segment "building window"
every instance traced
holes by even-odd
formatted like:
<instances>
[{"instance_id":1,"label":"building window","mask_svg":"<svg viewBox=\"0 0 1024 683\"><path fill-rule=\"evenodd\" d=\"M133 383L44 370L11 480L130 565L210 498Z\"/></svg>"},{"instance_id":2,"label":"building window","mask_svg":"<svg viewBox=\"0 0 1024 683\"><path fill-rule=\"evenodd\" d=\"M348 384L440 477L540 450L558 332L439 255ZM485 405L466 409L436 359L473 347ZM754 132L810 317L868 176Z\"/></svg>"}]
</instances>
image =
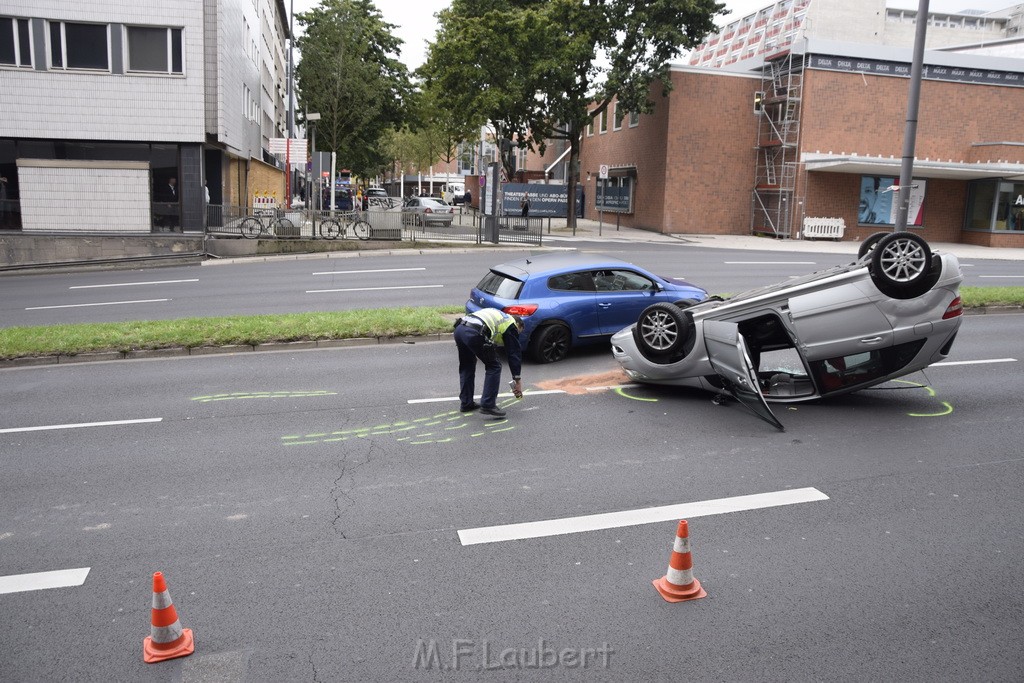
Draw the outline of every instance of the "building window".
<instances>
[{"instance_id":1,"label":"building window","mask_svg":"<svg viewBox=\"0 0 1024 683\"><path fill-rule=\"evenodd\" d=\"M607 132L608 126L608 116L607 107L600 113L600 133L603 134Z\"/></svg>"},{"instance_id":2,"label":"building window","mask_svg":"<svg viewBox=\"0 0 1024 683\"><path fill-rule=\"evenodd\" d=\"M622 110L621 110L617 101L614 105L613 116L613 130L620 130L622 127L622 122L626 113Z\"/></svg>"},{"instance_id":3,"label":"building window","mask_svg":"<svg viewBox=\"0 0 1024 683\"><path fill-rule=\"evenodd\" d=\"M967 229L1000 232L1005 231L1024 232L1024 183L986 180L973 182L968 187L967 216Z\"/></svg>"},{"instance_id":4,"label":"building window","mask_svg":"<svg viewBox=\"0 0 1024 683\"><path fill-rule=\"evenodd\" d=\"M129 26L127 32L128 71L142 72L182 74L183 70L182 45L182 29L174 28Z\"/></svg>"},{"instance_id":5,"label":"building window","mask_svg":"<svg viewBox=\"0 0 1024 683\"><path fill-rule=\"evenodd\" d=\"M2 17L0 21L0 65L20 67L32 67L31 44L28 19L21 19Z\"/></svg>"},{"instance_id":6,"label":"building window","mask_svg":"<svg viewBox=\"0 0 1024 683\"><path fill-rule=\"evenodd\" d=\"M81 69L109 71L109 49L108 28L107 24L90 24L66 22L49 22L50 65L51 69Z\"/></svg>"},{"instance_id":7,"label":"building window","mask_svg":"<svg viewBox=\"0 0 1024 683\"><path fill-rule=\"evenodd\" d=\"M589 137L594 135L594 117L592 116L587 126L586 134Z\"/></svg>"},{"instance_id":8,"label":"building window","mask_svg":"<svg viewBox=\"0 0 1024 683\"><path fill-rule=\"evenodd\" d=\"M637 112L629 112L629 127L638 127L640 120L640 114Z\"/></svg>"}]
</instances>

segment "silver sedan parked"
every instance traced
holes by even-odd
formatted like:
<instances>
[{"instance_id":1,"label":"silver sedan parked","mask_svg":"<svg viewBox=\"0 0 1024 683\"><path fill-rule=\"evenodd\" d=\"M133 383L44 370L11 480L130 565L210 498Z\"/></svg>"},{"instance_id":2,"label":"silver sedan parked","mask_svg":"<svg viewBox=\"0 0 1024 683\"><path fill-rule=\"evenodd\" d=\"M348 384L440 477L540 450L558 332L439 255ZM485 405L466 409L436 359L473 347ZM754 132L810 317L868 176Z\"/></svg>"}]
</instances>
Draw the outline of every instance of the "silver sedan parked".
<instances>
[{"instance_id":1,"label":"silver sedan parked","mask_svg":"<svg viewBox=\"0 0 1024 683\"><path fill-rule=\"evenodd\" d=\"M932 252L926 241L915 233L902 232L874 234L862 243L856 261L779 284L756 289L727 298L715 297L684 309L668 302L647 306L636 323L611 336L613 355L631 379L643 383L698 387L733 397L780 430L784 429L767 404L797 402L854 392L915 372L947 357L963 318L959 287L963 278L956 255Z\"/></svg>"},{"instance_id":2,"label":"silver sedan parked","mask_svg":"<svg viewBox=\"0 0 1024 683\"><path fill-rule=\"evenodd\" d=\"M435 226L439 225L446 227L451 226L454 218L454 208L432 197L413 196L406 201L402 208L402 223L420 226L430 225Z\"/></svg>"}]
</instances>

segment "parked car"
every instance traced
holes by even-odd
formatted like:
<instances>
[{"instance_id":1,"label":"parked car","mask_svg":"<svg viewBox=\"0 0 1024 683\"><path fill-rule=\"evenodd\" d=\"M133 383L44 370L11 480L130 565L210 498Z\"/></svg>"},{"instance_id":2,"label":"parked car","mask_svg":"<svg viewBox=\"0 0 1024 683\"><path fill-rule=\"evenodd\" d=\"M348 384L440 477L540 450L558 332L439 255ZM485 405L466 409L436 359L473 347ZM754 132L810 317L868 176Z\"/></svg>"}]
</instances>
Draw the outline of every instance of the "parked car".
<instances>
[{"instance_id":1,"label":"parked car","mask_svg":"<svg viewBox=\"0 0 1024 683\"><path fill-rule=\"evenodd\" d=\"M537 255L493 266L472 291L464 309L468 314L489 306L522 316L525 326L520 338L530 357L540 364L561 361L572 347L607 341L611 335L635 320L650 305L657 302L691 305L707 298L706 290L679 279L660 277L628 262L600 255L567 252Z\"/></svg>"},{"instance_id":2,"label":"parked car","mask_svg":"<svg viewBox=\"0 0 1024 683\"><path fill-rule=\"evenodd\" d=\"M423 196L413 196L406 201L402 208L402 223L416 226L430 225L447 227L452 225L454 217L454 209L437 199Z\"/></svg>"},{"instance_id":3,"label":"parked car","mask_svg":"<svg viewBox=\"0 0 1024 683\"><path fill-rule=\"evenodd\" d=\"M371 187L366 189L365 195L370 198L378 197L383 198L389 197L388 193L384 188L376 187Z\"/></svg>"},{"instance_id":4,"label":"parked car","mask_svg":"<svg viewBox=\"0 0 1024 683\"><path fill-rule=\"evenodd\" d=\"M635 322L610 338L614 357L632 380L643 383L697 387L733 396L760 417L783 430L767 402L789 403L851 393L918 371L948 356L963 317L959 287L963 278L956 255L933 252L921 236L905 231L873 235L862 243L856 261L778 284L752 290L724 299L716 296L692 307L661 303L646 307Z\"/></svg>"}]
</instances>

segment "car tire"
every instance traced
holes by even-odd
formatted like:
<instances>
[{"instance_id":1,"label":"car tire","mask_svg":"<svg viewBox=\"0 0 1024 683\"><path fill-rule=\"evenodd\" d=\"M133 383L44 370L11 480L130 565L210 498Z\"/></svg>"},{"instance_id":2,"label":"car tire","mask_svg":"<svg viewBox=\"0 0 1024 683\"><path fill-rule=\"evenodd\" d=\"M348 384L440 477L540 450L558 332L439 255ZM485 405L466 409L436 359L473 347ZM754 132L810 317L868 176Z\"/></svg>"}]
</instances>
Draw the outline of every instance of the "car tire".
<instances>
[{"instance_id":1,"label":"car tire","mask_svg":"<svg viewBox=\"0 0 1024 683\"><path fill-rule=\"evenodd\" d=\"M641 313L633 330L634 338L641 353L648 359L656 362L667 363L675 362L685 356L691 348L694 335L694 324L691 316L673 303L659 302L649 306Z\"/></svg>"},{"instance_id":2,"label":"car tire","mask_svg":"<svg viewBox=\"0 0 1024 683\"><path fill-rule=\"evenodd\" d=\"M858 260L860 260L870 253L876 247L878 242L883 238L893 233L888 232L878 232L867 237L861 244L858 250Z\"/></svg>"},{"instance_id":3,"label":"car tire","mask_svg":"<svg viewBox=\"0 0 1024 683\"><path fill-rule=\"evenodd\" d=\"M541 327L534 331L530 343L530 354L535 362L543 364L561 361L567 356L571 343L572 337L570 329L563 324L553 323Z\"/></svg>"},{"instance_id":4,"label":"car tire","mask_svg":"<svg viewBox=\"0 0 1024 683\"><path fill-rule=\"evenodd\" d=\"M931 289L938 278L941 267L941 259L937 268L934 262L930 248L926 241L918 235L903 231L891 233L880 239L870 251L870 273L872 281L881 292L894 299L911 299L920 296Z\"/></svg>"}]
</instances>

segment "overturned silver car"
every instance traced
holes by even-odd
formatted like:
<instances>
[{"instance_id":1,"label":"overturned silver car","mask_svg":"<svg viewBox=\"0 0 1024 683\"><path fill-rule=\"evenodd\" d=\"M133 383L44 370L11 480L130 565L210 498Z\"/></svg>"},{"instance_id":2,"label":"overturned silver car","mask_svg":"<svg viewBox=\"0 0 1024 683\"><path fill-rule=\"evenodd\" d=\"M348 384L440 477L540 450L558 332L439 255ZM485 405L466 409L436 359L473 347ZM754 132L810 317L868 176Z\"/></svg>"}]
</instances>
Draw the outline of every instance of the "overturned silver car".
<instances>
[{"instance_id":1,"label":"overturned silver car","mask_svg":"<svg viewBox=\"0 0 1024 683\"><path fill-rule=\"evenodd\" d=\"M697 387L731 395L779 430L784 429L767 403L790 403L854 392L915 372L947 357L963 319L959 289L963 276L956 255L932 251L926 241L915 233L901 232L874 234L862 243L856 261L726 298L714 297L687 307L661 302L645 308L636 323L611 337L613 355L631 379L643 383Z\"/></svg>"}]
</instances>

